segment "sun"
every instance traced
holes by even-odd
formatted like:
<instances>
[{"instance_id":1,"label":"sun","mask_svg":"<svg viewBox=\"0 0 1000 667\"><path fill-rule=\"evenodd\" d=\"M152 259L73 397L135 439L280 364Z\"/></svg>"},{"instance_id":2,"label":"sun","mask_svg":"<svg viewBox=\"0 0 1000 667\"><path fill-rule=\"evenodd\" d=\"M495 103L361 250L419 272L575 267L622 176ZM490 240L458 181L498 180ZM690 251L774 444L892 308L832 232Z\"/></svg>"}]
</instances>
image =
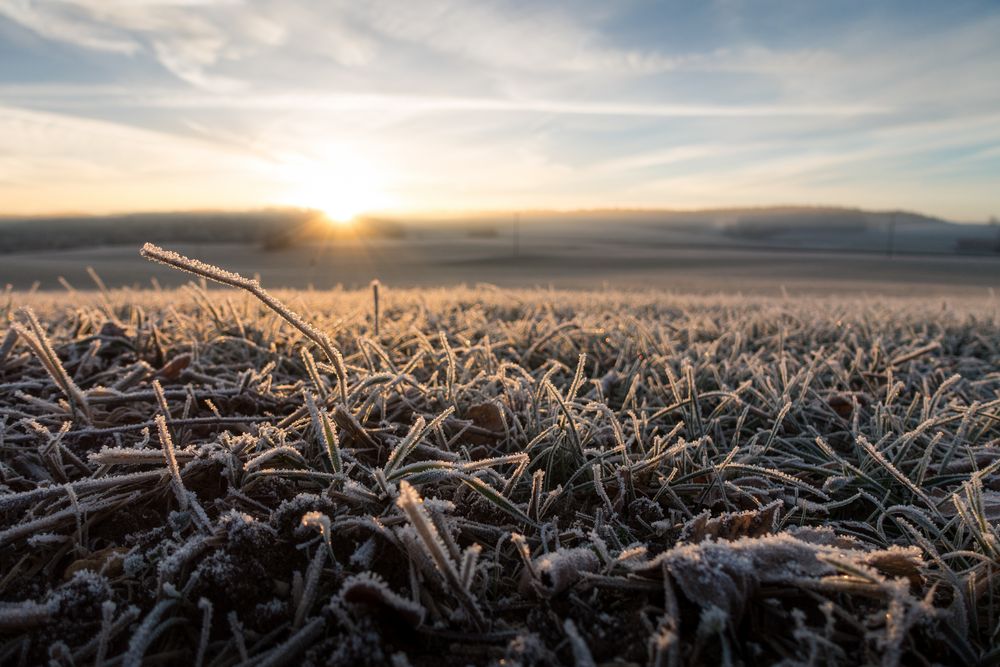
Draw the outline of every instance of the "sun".
<instances>
[{"instance_id":1,"label":"sun","mask_svg":"<svg viewBox=\"0 0 1000 667\"><path fill-rule=\"evenodd\" d=\"M299 187L293 198L294 203L300 206L321 210L334 224L345 225L350 224L356 217L379 206L380 195L370 180L360 181L356 178L345 179L327 170L319 169L317 173L303 174Z\"/></svg>"},{"instance_id":2,"label":"sun","mask_svg":"<svg viewBox=\"0 0 1000 667\"><path fill-rule=\"evenodd\" d=\"M388 207L390 202L383 185L381 171L369 162L347 151L331 151L321 159L297 160L284 165L282 179L286 184L284 202L291 205L322 211L332 224L350 225L359 215Z\"/></svg>"}]
</instances>

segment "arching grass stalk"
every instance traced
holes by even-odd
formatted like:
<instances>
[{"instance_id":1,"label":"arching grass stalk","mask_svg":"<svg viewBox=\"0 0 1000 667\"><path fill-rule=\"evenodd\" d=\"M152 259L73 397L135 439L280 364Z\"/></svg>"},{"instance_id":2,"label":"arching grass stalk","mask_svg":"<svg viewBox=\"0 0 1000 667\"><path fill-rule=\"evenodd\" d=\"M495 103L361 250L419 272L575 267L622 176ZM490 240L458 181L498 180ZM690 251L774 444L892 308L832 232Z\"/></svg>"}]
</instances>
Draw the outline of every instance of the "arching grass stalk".
<instances>
[{"instance_id":1,"label":"arching grass stalk","mask_svg":"<svg viewBox=\"0 0 1000 667\"><path fill-rule=\"evenodd\" d=\"M327 335L314 327L280 301L265 291L258 280L245 278L240 275L200 261L188 258L172 251L166 250L147 242L140 251L141 256L153 261L167 265L219 283L247 291L262 302L322 349L324 353L337 370L342 403L347 403L346 378L341 355Z\"/></svg>"}]
</instances>

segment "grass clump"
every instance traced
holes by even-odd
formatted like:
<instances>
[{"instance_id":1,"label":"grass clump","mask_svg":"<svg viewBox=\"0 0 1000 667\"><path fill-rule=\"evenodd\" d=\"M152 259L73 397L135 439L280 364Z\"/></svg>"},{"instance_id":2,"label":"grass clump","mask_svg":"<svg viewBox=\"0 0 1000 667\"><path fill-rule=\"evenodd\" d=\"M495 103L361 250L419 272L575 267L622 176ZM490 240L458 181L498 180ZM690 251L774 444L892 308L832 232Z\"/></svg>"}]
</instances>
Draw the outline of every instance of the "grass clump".
<instances>
[{"instance_id":1,"label":"grass clump","mask_svg":"<svg viewBox=\"0 0 1000 667\"><path fill-rule=\"evenodd\" d=\"M994 305L984 299L947 302L707 298L645 293L474 289L382 292L373 315L368 291L266 293L258 283L147 245L146 256L245 292L116 290L93 295L12 294L0 363L0 662L14 664L432 664L940 664L996 662L1000 596L1000 330ZM14 317L15 304L37 312Z\"/></svg>"}]
</instances>

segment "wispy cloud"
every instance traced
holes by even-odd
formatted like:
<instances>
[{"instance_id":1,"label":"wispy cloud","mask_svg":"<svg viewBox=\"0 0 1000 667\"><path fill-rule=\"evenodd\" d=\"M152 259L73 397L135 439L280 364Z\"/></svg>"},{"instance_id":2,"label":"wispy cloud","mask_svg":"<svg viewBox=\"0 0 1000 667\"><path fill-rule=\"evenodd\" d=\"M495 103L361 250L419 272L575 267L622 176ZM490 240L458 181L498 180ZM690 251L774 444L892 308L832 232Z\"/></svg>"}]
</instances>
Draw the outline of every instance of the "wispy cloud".
<instances>
[{"instance_id":1,"label":"wispy cloud","mask_svg":"<svg viewBox=\"0 0 1000 667\"><path fill-rule=\"evenodd\" d=\"M134 55L147 52L168 70L183 80L199 87L228 90L239 87L240 81L211 73L212 68L227 59L241 59L257 48L279 46L285 36L281 25L258 12L246 11L240 2L197 0L65 0L57 2L16 1L0 4L0 13L45 37L91 49Z\"/></svg>"},{"instance_id":2,"label":"wispy cloud","mask_svg":"<svg viewBox=\"0 0 1000 667\"><path fill-rule=\"evenodd\" d=\"M103 88L101 98L94 94L102 89L57 86L52 88L19 85L7 86L0 84L0 97L5 99L44 100L50 103L63 103L77 108L107 105L109 97L121 106L175 109L244 109L294 111L389 112L423 113L444 112L500 112L604 116L679 117L764 117L827 116L856 116L889 113L889 107L868 104L818 105L770 104L667 104L535 99L348 93L299 93L257 94L250 97L234 94L205 94L197 92L138 91L121 87Z\"/></svg>"}]
</instances>

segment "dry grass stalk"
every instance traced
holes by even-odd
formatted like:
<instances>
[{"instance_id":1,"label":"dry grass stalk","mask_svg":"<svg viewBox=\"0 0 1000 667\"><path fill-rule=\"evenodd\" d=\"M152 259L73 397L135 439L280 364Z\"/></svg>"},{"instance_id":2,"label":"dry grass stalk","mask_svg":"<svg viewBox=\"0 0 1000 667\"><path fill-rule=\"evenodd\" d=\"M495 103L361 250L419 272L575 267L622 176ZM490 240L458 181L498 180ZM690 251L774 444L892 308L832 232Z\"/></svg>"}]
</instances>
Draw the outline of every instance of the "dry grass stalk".
<instances>
[{"instance_id":1,"label":"dry grass stalk","mask_svg":"<svg viewBox=\"0 0 1000 667\"><path fill-rule=\"evenodd\" d=\"M80 415L86 423L90 423L91 415L86 396L69 376L51 345L43 327L39 323L33 311L29 308L25 308L20 311L28 326L17 323L12 324L12 330L29 346L55 383L61 390L69 402L73 416Z\"/></svg>"},{"instance_id":2,"label":"dry grass stalk","mask_svg":"<svg viewBox=\"0 0 1000 667\"><path fill-rule=\"evenodd\" d=\"M164 415L157 415L155 418L159 439L163 450L163 454L170 474L172 487L177 498L180 509L185 512L188 508L189 501L187 492L182 481L172 439Z\"/></svg>"}]
</instances>

